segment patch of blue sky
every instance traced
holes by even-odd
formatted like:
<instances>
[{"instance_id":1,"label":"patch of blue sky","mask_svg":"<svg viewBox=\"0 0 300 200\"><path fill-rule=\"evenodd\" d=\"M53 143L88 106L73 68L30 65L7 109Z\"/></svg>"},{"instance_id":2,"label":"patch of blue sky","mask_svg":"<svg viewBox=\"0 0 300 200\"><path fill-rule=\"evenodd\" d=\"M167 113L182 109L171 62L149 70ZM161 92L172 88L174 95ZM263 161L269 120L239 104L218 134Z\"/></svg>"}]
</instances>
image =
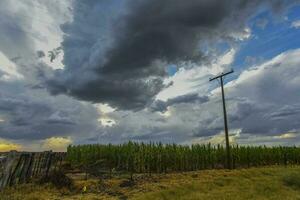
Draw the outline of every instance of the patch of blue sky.
<instances>
[{"instance_id":1,"label":"patch of blue sky","mask_svg":"<svg viewBox=\"0 0 300 200\"><path fill-rule=\"evenodd\" d=\"M269 12L264 12L254 17L250 20L248 24L252 31L252 35L250 39L245 41L240 44L240 48L236 55L235 60L233 64L234 68L238 69L245 68L252 64L254 64L261 61L270 59L288 50L300 48L300 29L295 28L291 27L291 23L296 20L300 20L300 6L295 6L288 11L285 19L278 20L273 18L272 14ZM263 20L267 23L259 24Z\"/></svg>"},{"instance_id":2,"label":"patch of blue sky","mask_svg":"<svg viewBox=\"0 0 300 200\"><path fill-rule=\"evenodd\" d=\"M249 20L248 24L251 29L252 36L247 40L240 43L240 47L236 54L235 59L232 66L237 73L233 77L228 79L230 80L237 76L240 72L252 65L268 60L286 51L294 49L300 48L300 28L295 28L291 27L292 22L300 19L300 6L295 6L289 10L286 14L286 18L279 18L274 17L270 11L263 11ZM200 51L209 54L213 52L220 55L224 53L230 49L230 45L226 42L220 41L213 45L210 43L201 43ZM168 76L173 76L178 70L178 66L171 64L167 68Z\"/></svg>"},{"instance_id":3,"label":"patch of blue sky","mask_svg":"<svg viewBox=\"0 0 300 200\"><path fill-rule=\"evenodd\" d=\"M300 6L296 6L292 8L291 8L288 14L288 18L291 19L293 19L300 20Z\"/></svg>"},{"instance_id":4,"label":"patch of blue sky","mask_svg":"<svg viewBox=\"0 0 300 200\"><path fill-rule=\"evenodd\" d=\"M178 70L177 66L173 64L171 64L167 66L167 72L169 76L173 76Z\"/></svg>"}]
</instances>

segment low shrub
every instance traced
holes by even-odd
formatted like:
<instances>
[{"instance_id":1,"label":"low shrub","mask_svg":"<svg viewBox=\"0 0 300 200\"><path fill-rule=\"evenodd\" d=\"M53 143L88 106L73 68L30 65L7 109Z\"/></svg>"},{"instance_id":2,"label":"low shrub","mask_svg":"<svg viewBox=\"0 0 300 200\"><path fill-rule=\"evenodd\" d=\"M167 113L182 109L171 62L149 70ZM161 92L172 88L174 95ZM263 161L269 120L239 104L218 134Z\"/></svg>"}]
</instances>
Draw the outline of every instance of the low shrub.
<instances>
[{"instance_id":1,"label":"low shrub","mask_svg":"<svg viewBox=\"0 0 300 200\"><path fill-rule=\"evenodd\" d=\"M300 174L298 173L292 173L288 174L283 177L283 181L284 185L285 185L294 189L300 189Z\"/></svg>"},{"instance_id":2,"label":"low shrub","mask_svg":"<svg viewBox=\"0 0 300 200\"><path fill-rule=\"evenodd\" d=\"M43 177L38 181L42 184L46 183L50 183L55 187L58 189L66 188L68 189L72 189L74 186L73 180L67 176L63 172L59 170L56 170L51 172L46 176Z\"/></svg>"}]
</instances>

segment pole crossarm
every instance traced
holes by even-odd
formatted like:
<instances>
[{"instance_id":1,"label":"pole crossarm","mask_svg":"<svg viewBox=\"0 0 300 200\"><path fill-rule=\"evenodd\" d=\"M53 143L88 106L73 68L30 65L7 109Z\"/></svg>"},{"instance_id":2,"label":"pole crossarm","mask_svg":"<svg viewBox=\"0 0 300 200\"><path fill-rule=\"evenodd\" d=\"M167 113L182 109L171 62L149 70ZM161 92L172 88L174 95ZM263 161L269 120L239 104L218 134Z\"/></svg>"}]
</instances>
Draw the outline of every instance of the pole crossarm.
<instances>
[{"instance_id":1,"label":"pole crossarm","mask_svg":"<svg viewBox=\"0 0 300 200\"><path fill-rule=\"evenodd\" d=\"M223 73L214 77L209 79L209 81L213 81L214 80L222 77L232 73L235 71L233 69L228 72L224 73Z\"/></svg>"}]
</instances>

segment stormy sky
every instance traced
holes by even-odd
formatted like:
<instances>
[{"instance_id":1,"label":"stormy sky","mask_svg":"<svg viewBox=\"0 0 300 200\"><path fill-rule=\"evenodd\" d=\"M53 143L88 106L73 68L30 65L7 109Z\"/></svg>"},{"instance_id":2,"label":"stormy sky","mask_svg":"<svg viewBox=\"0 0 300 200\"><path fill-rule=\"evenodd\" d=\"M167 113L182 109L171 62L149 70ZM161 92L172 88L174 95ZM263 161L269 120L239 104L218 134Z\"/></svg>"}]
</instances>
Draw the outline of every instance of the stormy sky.
<instances>
[{"instance_id":1,"label":"stormy sky","mask_svg":"<svg viewBox=\"0 0 300 200\"><path fill-rule=\"evenodd\" d=\"M143 142L156 141L185 144L210 142L216 144L224 142L223 121L220 87L219 82L209 82L209 78L233 68L235 73L225 78L225 86L231 142L246 145L298 145L300 141L300 13L300 0L108 0L94 0L86 1L76 0L54 1L38 0L1 0L0 5L0 151L12 149L35 151L51 149L62 151L70 144L103 143L121 143L130 140Z\"/></svg>"}]
</instances>

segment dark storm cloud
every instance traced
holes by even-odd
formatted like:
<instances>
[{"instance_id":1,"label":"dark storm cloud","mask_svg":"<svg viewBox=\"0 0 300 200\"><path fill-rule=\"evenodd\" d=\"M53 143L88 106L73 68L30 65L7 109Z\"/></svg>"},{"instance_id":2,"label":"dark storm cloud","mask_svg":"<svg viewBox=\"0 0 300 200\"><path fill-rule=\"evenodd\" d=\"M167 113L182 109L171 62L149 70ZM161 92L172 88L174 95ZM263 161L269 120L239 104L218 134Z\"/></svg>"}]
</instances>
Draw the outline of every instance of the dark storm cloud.
<instances>
[{"instance_id":1,"label":"dark storm cloud","mask_svg":"<svg viewBox=\"0 0 300 200\"><path fill-rule=\"evenodd\" d=\"M133 11L123 19L124 23L120 27L116 27L115 32L116 44L112 49L107 52L108 62L100 69L105 73L131 73L131 69L139 74L144 72L140 69L151 67L152 62L156 59L163 60L170 62L183 61L201 57L197 51L198 41L201 36L200 32L207 28L211 28L215 27L228 15L229 9L226 5L226 1L201 1L197 0L185 1L168 1L152 0L150 1L139 1L138 3L131 1Z\"/></svg>"},{"instance_id":2,"label":"dark storm cloud","mask_svg":"<svg viewBox=\"0 0 300 200\"><path fill-rule=\"evenodd\" d=\"M45 57L45 53L42 51L40 50L36 52L38 58L42 58Z\"/></svg>"},{"instance_id":3,"label":"dark storm cloud","mask_svg":"<svg viewBox=\"0 0 300 200\"><path fill-rule=\"evenodd\" d=\"M7 82L1 81L0 88L1 93L0 96L0 117L3 122L0 122L0 138L9 139L15 139L32 140L45 139L54 136L75 136L83 133L88 134L94 131L98 128L97 118L100 116L92 105L84 105L77 101L64 96L54 97L49 96L46 91L36 90L32 91L30 87L24 86L23 82Z\"/></svg>"},{"instance_id":4,"label":"dark storm cloud","mask_svg":"<svg viewBox=\"0 0 300 200\"><path fill-rule=\"evenodd\" d=\"M156 100L158 101L153 102L153 103L150 108L153 111L165 112L167 110L168 106L170 106L182 103L196 103L196 102L200 104L207 102L209 100L208 96L200 96L196 93L192 93L192 94L183 95L173 98L169 99L166 101Z\"/></svg>"},{"instance_id":5,"label":"dark storm cloud","mask_svg":"<svg viewBox=\"0 0 300 200\"><path fill-rule=\"evenodd\" d=\"M273 119L278 120L279 120L286 117L297 115L300 113L300 105L287 105L281 108L277 111L274 112L268 115L270 116L267 116Z\"/></svg>"},{"instance_id":6,"label":"dark storm cloud","mask_svg":"<svg viewBox=\"0 0 300 200\"><path fill-rule=\"evenodd\" d=\"M210 128L206 127L202 127L204 126L202 125L198 127L193 131L193 137L204 137L213 136L217 134L218 133L219 133L225 129L219 125L219 127L213 127L215 128L209 127Z\"/></svg>"},{"instance_id":7,"label":"dark storm cloud","mask_svg":"<svg viewBox=\"0 0 300 200\"><path fill-rule=\"evenodd\" d=\"M233 121L232 124L233 127L241 127L242 133L246 133L262 135L276 135L288 132L294 129L299 130L300 125L299 120L300 114L299 109L299 105L295 104L292 104L288 106L284 105L278 105L270 105L263 108L259 108L253 105L252 112L249 112L247 116L236 121ZM290 109L297 110L299 110L291 113ZM243 109L241 106L239 109Z\"/></svg>"},{"instance_id":8,"label":"dark storm cloud","mask_svg":"<svg viewBox=\"0 0 300 200\"><path fill-rule=\"evenodd\" d=\"M55 136L65 137L69 136L75 139L83 134L87 135L97 130L99 124L97 120L99 116L97 111L93 105L89 104L84 104L72 98L62 95L54 97L50 95L45 89L44 80L53 73L53 69L42 61L42 57L46 56L43 51L39 51L38 46L46 48L54 42L60 36L55 34L57 29L59 33L59 23L67 21L64 19L67 13L64 9L63 3L67 4L67 0L60 4L60 1L50 2L31 0L27 1L9 0L1 0L0 5L0 52L1 56L0 85L0 139L13 139L26 141L31 144L35 143L35 140L46 139ZM16 71L20 76L13 76L10 72L10 70ZM44 23L37 25L36 21ZM8 64L6 59L11 61ZM42 7L43 13L40 12ZM3 64L2 56L4 60Z\"/></svg>"},{"instance_id":9,"label":"dark storm cloud","mask_svg":"<svg viewBox=\"0 0 300 200\"><path fill-rule=\"evenodd\" d=\"M165 67L169 64L179 63L185 61L200 62L206 59L203 55L201 43L221 39L232 41L236 38L235 34L243 32L250 16L254 15L261 6L269 6L278 10L295 1L243 0L191 0L187 1L177 0L145 0L133 1L129 0L122 3L113 0L111 1L74 1L74 21L70 24L65 24L62 28L66 34L63 44L65 69L57 71L52 79L47 82L48 88L52 94L67 94L86 101L107 103L121 109L140 109L150 104L154 96L165 87L162 80L166 75Z\"/></svg>"}]
</instances>

